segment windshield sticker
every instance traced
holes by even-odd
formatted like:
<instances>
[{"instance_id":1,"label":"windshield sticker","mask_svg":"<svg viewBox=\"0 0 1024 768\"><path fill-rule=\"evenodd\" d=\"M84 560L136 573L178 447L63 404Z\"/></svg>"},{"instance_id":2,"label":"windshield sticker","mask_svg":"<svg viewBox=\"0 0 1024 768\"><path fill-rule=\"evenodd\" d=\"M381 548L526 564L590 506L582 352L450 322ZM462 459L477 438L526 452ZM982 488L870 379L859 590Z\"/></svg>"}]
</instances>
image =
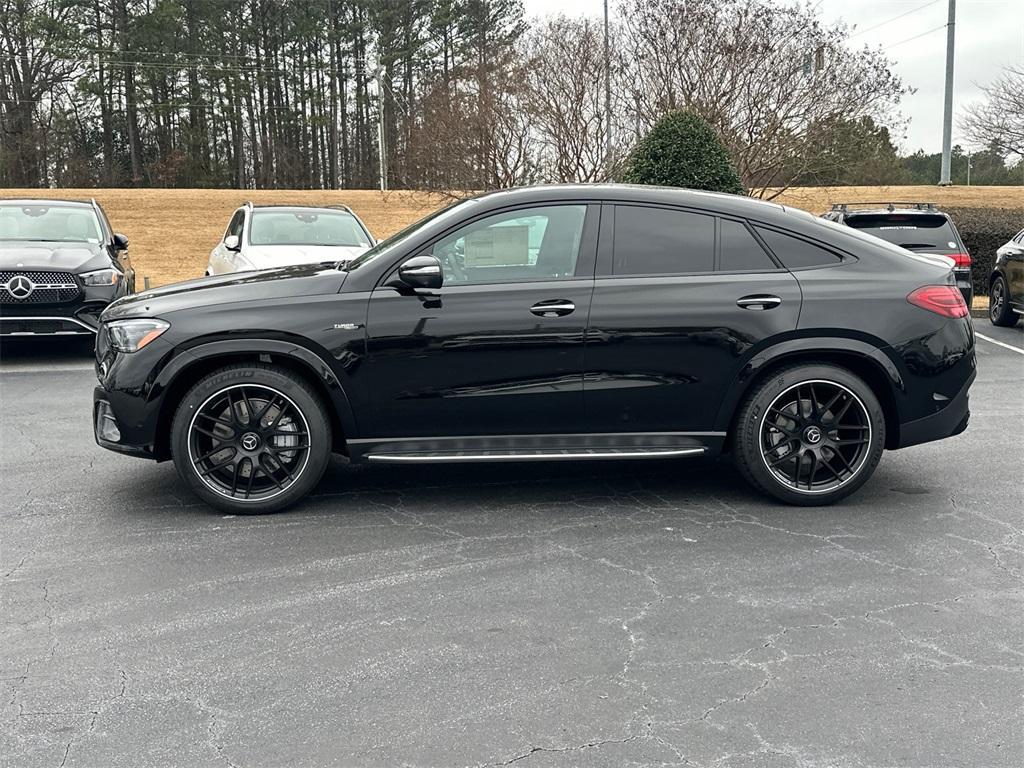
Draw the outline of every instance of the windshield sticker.
<instances>
[{"instance_id":1,"label":"windshield sticker","mask_svg":"<svg viewBox=\"0 0 1024 768\"><path fill-rule=\"evenodd\" d=\"M886 230L914 230L918 228L911 225L884 225L879 227L879 229Z\"/></svg>"}]
</instances>

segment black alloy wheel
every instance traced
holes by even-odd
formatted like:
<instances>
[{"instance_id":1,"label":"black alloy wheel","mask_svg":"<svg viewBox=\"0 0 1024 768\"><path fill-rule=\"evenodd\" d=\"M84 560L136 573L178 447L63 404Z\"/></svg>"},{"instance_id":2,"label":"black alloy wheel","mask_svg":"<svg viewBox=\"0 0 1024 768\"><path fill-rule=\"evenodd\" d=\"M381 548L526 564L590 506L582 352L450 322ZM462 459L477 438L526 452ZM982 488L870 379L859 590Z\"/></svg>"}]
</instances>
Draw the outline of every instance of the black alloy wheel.
<instances>
[{"instance_id":1,"label":"black alloy wheel","mask_svg":"<svg viewBox=\"0 0 1024 768\"><path fill-rule=\"evenodd\" d=\"M1015 325L1018 319L1009 302L1007 285L1005 279L1001 276L997 276L991 283L989 293L989 317L992 324L1001 327L1011 327Z\"/></svg>"},{"instance_id":2,"label":"black alloy wheel","mask_svg":"<svg viewBox=\"0 0 1024 768\"><path fill-rule=\"evenodd\" d=\"M760 429L761 442L760 453L765 465L782 483L790 485L796 491L808 493L826 493L835 490L854 477L863 465L871 442L871 422L863 404L852 391L834 381L813 380L796 384L778 396L765 412Z\"/></svg>"},{"instance_id":3,"label":"black alloy wheel","mask_svg":"<svg viewBox=\"0 0 1024 768\"><path fill-rule=\"evenodd\" d=\"M283 393L264 385L234 385L212 395L194 414L189 430L189 455L196 472L213 491L242 500L265 500L284 492L304 470L309 454L309 428L299 408Z\"/></svg>"},{"instance_id":4,"label":"black alloy wheel","mask_svg":"<svg viewBox=\"0 0 1024 768\"><path fill-rule=\"evenodd\" d=\"M787 503L810 506L830 504L852 493L870 477L878 463L885 443L886 425L881 405L870 387L851 371L829 364L804 364L781 369L756 385L740 410L733 432L734 459L744 477L757 488Z\"/></svg>"},{"instance_id":5,"label":"black alloy wheel","mask_svg":"<svg viewBox=\"0 0 1024 768\"><path fill-rule=\"evenodd\" d=\"M172 426L172 454L179 473L205 501L218 508L241 514L253 514L280 510L307 494L321 478L331 453L330 423L318 396L296 374L269 365L227 367L202 379L182 400Z\"/></svg>"}]
</instances>

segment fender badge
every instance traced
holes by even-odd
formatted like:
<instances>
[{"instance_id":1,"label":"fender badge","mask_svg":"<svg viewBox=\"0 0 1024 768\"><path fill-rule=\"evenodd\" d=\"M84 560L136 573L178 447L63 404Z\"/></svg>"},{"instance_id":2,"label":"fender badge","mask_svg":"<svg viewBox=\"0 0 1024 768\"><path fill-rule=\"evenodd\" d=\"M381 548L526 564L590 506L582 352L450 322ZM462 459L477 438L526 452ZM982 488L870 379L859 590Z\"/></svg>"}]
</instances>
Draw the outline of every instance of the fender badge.
<instances>
[{"instance_id":1,"label":"fender badge","mask_svg":"<svg viewBox=\"0 0 1024 768\"><path fill-rule=\"evenodd\" d=\"M333 329L340 330L355 330L359 328L359 325L354 323L337 323L333 325Z\"/></svg>"}]
</instances>

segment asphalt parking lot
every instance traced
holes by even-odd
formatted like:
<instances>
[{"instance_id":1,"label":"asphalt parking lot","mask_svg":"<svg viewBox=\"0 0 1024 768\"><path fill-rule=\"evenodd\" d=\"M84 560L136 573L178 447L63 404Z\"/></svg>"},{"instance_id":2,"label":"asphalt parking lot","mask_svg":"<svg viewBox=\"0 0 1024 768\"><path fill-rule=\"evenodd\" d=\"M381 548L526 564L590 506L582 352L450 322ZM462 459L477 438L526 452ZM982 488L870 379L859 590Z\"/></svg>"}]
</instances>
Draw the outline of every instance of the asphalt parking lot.
<instances>
[{"instance_id":1,"label":"asphalt parking lot","mask_svg":"<svg viewBox=\"0 0 1024 768\"><path fill-rule=\"evenodd\" d=\"M777 506L751 492L728 462L349 467L337 460L316 495L293 512L261 518L226 517L196 502L168 464L156 465L96 448L89 425L93 377L88 349L79 344L4 342L0 357L0 577L2 711L0 764L12 766L444 766L521 764L525 766L1020 766L1023 762L1024 618L1024 333L977 321L979 377L972 391L972 426L958 438L887 454L873 479L855 497L827 510Z\"/></svg>"}]
</instances>

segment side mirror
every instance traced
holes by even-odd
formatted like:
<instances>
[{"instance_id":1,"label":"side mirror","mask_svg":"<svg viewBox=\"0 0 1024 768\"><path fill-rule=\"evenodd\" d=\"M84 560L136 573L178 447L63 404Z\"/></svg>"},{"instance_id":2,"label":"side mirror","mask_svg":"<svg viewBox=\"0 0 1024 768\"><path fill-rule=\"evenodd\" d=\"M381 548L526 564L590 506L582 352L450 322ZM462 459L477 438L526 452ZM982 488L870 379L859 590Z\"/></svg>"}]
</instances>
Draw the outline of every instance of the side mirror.
<instances>
[{"instance_id":1,"label":"side mirror","mask_svg":"<svg viewBox=\"0 0 1024 768\"><path fill-rule=\"evenodd\" d=\"M122 234L114 233L112 240L113 246L115 251L124 251L128 249L129 242L127 237Z\"/></svg>"},{"instance_id":2,"label":"side mirror","mask_svg":"<svg viewBox=\"0 0 1024 768\"><path fill-rule=\"evenodd\" d=\"M228 235L224 240L224 245L227 250L236 252L240 250L240 238L236 235Z\"/></svg>"},{"instance_id":3,"label":"side mirror","mask_svg":"<svg viewBox=\"0 0 1024 768\"><path fill-rule=\"evenodd\" d=\"M442 287L443 281L443 275L440 262L436 257L424 255L411 258L401 265L398 272L398 276L402 283L413 288L438 289Z\"/></svg>"}]
</instances>

